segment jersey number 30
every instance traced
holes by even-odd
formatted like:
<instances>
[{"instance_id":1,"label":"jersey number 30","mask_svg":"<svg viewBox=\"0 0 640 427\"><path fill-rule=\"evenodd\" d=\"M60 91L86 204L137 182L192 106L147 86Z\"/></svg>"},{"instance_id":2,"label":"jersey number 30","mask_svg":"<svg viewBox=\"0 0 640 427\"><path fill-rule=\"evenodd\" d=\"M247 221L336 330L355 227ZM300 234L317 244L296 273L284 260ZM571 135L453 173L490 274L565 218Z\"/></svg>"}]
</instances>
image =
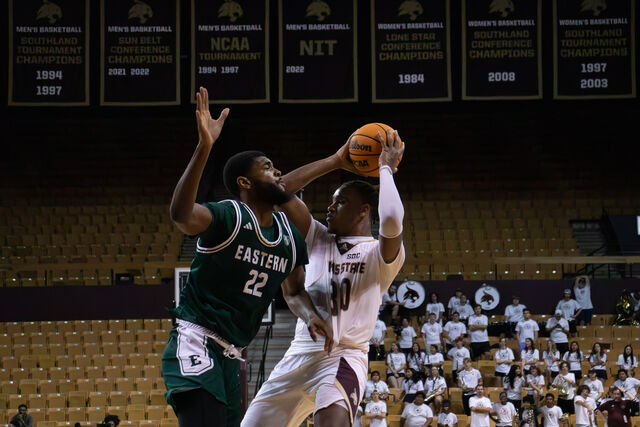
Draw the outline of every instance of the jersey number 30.
<instances>
[{"instance_id":1,"label":"jersey number 30","mask_svg":"<svg viewBox=\"0 0 640 427\"><path fill-rule=\"evenodd\" d=\"M264 287L268 280L268 274L262 272L260 273L256 270L250 270L250 278L245 284L243 292L250 295L261 297L263 293L259 290Z\"/></svg>"},{"instance_id":2,"label":"jersey number 30","mask_svg":"<svg viewBox=\"0 0 640 427\"><path fill-rule=\"evenodd\" d=\"M331 283L331 311L333 316L338 316L338 310L347 311L348 309L350 300L351 284L350 279L344 278L339 284L332 280Z\"/></svg>"}]
</instances>

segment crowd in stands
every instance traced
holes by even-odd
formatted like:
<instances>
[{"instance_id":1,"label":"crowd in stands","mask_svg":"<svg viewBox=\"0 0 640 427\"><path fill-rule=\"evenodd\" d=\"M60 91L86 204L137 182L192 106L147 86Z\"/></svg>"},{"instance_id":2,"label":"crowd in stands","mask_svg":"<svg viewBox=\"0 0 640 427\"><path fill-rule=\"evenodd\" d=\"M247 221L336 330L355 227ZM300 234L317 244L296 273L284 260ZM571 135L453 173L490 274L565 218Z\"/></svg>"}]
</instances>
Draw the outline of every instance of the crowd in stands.
<instances>
[{"instance_id":1,"label":"crowd in stands","mask_svg":"<svg viewBox=\"0 0 640 427\"><path fill-rule=\"evenodd\" d=\"M529 309L515 296L505 310L502 325L500 336L489 336L490 324L480 305L471 306L466 296L459 289L445 307L435 292L430 294L424 315L411 316L397 296L397 289L393 284L384 296L371 341L369 354L371 377L366 386L364 402L358 413L357 422L377 426L386 426L388 416L400 416L401 425L410 427L428 425L436 418L438 426L460 426L489 427L492 419L497 427L517 425L554 427L570 422L575 425L596 425L594 416L606 418L610 427L619 425L616 420L630 420L630 416L638 416L638 389L640 382L635 376L638 363L630 342L616 358L616 370L607 360L608 350L603 342L595 342L590 349L581 349L578 334L592 323L593 308L589 278L582 276L576 278L573 290L565 288L562 299L556 305L553 316L546 316L546 321L534 320Z\"/></svg>"}]
</instances>

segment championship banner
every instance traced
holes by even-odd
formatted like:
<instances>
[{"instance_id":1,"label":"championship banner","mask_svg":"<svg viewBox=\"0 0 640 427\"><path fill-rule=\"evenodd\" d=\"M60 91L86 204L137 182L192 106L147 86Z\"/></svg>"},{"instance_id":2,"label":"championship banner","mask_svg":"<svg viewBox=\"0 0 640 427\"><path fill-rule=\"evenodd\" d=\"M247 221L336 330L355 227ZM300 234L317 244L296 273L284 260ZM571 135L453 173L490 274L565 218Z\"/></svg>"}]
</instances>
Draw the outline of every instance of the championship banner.
<instances>
[{"instance_id":1,"label":"championship banner","mask_svg":"<svg viewBox=\"0 0 640 427\"><path fill-rule=\"evenodd\" d=\"M636 96L635 45L635 0L554 0L553 6L554 20L554 99L616 98L630 98Z\"/></svg>"},{"instance_id":2,"label":"championship banner","mask_svg":"<svg viewBox=\"0 0 640 427\"><path fill-rule=\"evenodd\" d=\"M211 94L214 103L246 103L269 102L269 50L268 37L269 1L217 0L191 0L192 43L191 74L191 102L196 103L196 91L201 86L207 88Z\"/></svg>"},{"instance_id":3,"label":"championship banner","mask_svg":"<svg viewBox=\"0 0 640 427\"><path fill-rule=\"evenodd\" d=\"M148 105L175 105L180 103L179 26L179 0L101 0L101 76L100 99L101 105L121 105L125 106Z\"/></svg>"},{"instance_id":4,"label":"championship banner","mask_svg":"<svg viewBox=\"0 0 640 427\"><path fill-rule=\"evenodd\" d=\"M8 105L19 106L68 106L89 105L89 0L9 0L9 40Z\"/></svg>"},{"instance_id":5,"label":"championship banner","mask_svg":"<svg viewBox=\"0 0 640 427\"><path fill-rule=\"evenodd\" d=\"M541 23L542 0L463 0L462 5L462 54L463 58L462 79L462 99L467 100L536 99L542 98Z\"/></svg>"},{"instance_id":6,"label":"championship banner","mask_svg":"<svg viewBox=\"0 0 640 427\"><path fill-rule=\"evenodd\" d=\"M356 0L279 0L279 101L285 103L308 102L354 102L358 100L357 88L356 7Z\"/></svg>"},{"instance_id":7,"label":"championship banner","mask_svg":"<svg viewBox=\"0 0 640 427\"><path fill-rule=\"evenodd\" d=\"M394 0L371 0L372 17L371 21L373 38L372 45L372 102L410 102L451 101L451 82L449 0Z\"/></svg>"}]
</instances>

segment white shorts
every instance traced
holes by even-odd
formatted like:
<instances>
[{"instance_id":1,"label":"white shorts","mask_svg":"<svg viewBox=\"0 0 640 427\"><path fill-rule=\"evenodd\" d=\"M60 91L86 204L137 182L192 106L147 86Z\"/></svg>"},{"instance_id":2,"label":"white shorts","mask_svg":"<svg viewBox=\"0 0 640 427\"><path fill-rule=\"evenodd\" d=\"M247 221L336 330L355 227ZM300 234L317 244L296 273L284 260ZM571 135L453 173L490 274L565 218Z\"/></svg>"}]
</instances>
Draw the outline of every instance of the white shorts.
<instances>
[{"instance_id":1,"label":"white shorts","mask_svg":"<svg viewBox=\"0 0 640 427\"><path fill-rule=\"evenodd\" d=\"M286 355L276 366L268 379L262 386L248 408L241 425L243 427L259 426L264 427L272 426L277 427L298 427L308 415L336 403L344 407L349 412L351 421L363 396L367 378L368 365L366 353L353 349L336 349L328 357L325 351L301 355Z\"/></svg>"}]
</instances>

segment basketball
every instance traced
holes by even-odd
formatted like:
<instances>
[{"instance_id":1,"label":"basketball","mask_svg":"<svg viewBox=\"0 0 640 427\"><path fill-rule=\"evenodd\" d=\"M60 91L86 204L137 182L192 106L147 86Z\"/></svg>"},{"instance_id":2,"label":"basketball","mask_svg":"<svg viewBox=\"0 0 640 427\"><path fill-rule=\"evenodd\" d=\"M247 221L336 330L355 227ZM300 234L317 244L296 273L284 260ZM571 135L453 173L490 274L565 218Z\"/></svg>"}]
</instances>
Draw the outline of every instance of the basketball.
<instances>
[{"instance_id":1,"label":"basketball","mask_svg":"<svg viewBox=\"0 0 640 427\"><path fill-rule=\"evenodd\" d=\"M349 155L351 160L358 172L364 176L375 177L379 177L379 169L378 160L379 156L382 151L382 147L377 137L377 133L380 132L383 138L386 138L386 130L392 128L386 124L380 123L369 123L359 128L351 137L349 141ZM402 156L397 162L400 163ZM399 145L402 146L402 140Z\"/></svg>"}]
</instances>

